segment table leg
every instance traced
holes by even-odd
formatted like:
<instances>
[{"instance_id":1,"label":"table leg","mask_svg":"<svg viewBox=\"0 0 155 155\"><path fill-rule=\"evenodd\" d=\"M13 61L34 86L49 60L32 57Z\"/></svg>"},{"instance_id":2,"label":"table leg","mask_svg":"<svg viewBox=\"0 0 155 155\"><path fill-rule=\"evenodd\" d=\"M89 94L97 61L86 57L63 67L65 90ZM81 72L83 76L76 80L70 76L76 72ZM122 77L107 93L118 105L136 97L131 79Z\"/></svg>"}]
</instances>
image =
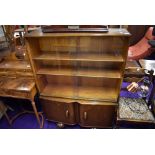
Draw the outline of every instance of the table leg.
<instances>
[{"instance_id":1,"label":"table leg","mask_svg":"<svg viewBox=\"0 0 155 155\"><path fill-rule=\"evenodd\" d=\"M43 128L43 124L41 123L37 109L34 101L32 100L31 102L35 115L40 126L40 128Z\"/></svg>"}]
</instances>

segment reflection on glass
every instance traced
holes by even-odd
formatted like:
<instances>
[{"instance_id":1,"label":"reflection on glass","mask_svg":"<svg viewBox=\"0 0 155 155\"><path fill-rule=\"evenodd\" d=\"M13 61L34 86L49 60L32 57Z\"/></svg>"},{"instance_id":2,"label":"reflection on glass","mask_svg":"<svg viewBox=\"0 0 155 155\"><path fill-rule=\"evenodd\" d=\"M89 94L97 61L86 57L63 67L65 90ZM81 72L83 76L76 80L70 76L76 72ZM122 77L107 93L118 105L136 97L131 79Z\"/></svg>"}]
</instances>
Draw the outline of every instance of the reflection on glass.
<instances>
[{"instance_id":1,"label":"reflection on glass","mask_svg":"<svg viewBox=\"0 0 155 155\"><path fill-rule=\"evenodd\" d=\"M148 78L144 78L144 79L140 84L139 82L139 86L137 92L139 96L139 97L144 98L148 96L150 91L151 90L153 85L152 84L149 80Z\"/></svg>"}]
</instances>

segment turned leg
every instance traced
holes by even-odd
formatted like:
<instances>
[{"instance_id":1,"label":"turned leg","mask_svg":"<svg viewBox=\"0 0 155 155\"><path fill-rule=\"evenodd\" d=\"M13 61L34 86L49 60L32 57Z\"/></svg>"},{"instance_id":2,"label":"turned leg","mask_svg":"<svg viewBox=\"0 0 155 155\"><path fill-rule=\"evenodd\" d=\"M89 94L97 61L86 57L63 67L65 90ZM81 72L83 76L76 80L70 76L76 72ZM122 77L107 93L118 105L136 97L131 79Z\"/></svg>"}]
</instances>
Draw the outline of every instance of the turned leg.
<instances>
[{"instance_id":1,"label":"turned leg","mask_svg":"<svg viewBox=\"0 0 155 155\"><path fill-rule=\"evenodd\" d=\"M31 101L31 102L35 115L40 126L41 129L43 126L41 123L37 109L34 101Z\"/></svg>"}]
</instances>

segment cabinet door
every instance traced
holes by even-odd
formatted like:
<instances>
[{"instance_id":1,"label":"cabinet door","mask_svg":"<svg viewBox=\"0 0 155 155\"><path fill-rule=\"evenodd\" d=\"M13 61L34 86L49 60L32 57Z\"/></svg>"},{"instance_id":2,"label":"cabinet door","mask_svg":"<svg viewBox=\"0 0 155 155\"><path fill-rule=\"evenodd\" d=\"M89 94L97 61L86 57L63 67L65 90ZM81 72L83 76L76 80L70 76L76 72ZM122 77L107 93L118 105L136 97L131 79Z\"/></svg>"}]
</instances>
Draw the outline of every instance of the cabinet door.
<instances>
[{"instance_id":1,"label":"cabinet door","mask_svg":"<svg viewBox=\"0 0 155 155\"><path fill-rule=\"evenodd\" d=\"M42 107L47 119L52 121L61 122L67 124L75 124L76 122L74 111L74 103L68 103L62 102L46 99L41 98L40 100L41 100Z\"/></svg>"},{"instance_id":2,"label":"cabinet door","mask_svg":"<svg viewBox=\"0 0 155 155\"><path fill-rule=\"evenodd\" d=\"M80 105L79 112L80 110L80 125L86 127L92 127L107 128L112 127L114 119L116 112L116 105Z\"/></svg>"}]
</instances>

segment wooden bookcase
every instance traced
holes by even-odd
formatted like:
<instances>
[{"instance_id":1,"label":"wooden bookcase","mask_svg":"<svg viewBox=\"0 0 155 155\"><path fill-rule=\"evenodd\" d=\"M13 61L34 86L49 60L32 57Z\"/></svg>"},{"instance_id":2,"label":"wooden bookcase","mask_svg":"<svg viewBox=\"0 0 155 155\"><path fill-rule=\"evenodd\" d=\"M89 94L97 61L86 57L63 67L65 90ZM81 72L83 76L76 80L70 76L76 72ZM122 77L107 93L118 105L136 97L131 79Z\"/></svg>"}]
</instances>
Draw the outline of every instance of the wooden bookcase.
<instances>
[{"instance_id":1,"label":"wooden bookcase","mask_svg":"<svg viewBox=\"0 0 155 155\"><path fill-rule=\"evenodd\" d=\"M112 127L112 123L114 119L115 113L117 106L117 102L119 95L125 67L127 55L128 43L130 34L124 29L120 30L111 28L108 33L94 32L88 33L44 33L40 30L35 31L26 35L26 41L27 49L36 82L40 95L42 106L48 120L52 120L57 122L61 122L67 124L75 124L77 123L85 127Z\"/></svg>"}]
</instances>

